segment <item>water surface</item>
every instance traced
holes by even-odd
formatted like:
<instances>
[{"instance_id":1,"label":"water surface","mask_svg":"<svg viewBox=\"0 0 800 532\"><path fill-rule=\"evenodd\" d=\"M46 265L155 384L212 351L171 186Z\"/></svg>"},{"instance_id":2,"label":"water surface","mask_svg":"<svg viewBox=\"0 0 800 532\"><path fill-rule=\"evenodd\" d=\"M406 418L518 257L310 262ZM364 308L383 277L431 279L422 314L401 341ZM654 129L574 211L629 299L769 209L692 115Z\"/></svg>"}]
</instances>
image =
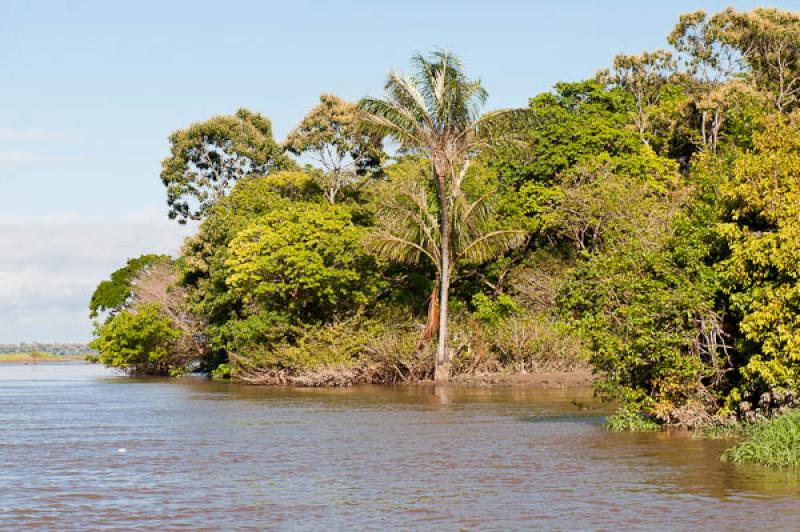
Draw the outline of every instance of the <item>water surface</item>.
<instances>
[{"instance_id":1,"label":"water surface","mask_svg":"<svg viewBox=\"0 0 800 532\"><path fill-rule=\"evenodd\" d=\"M358 387L341 391L250 387L190 378L176 380L136 380L87 364L43 364L32 366L0 364L0 528L91 529L95 528L184 529L410 529L587 529L797 529L800 525L800 474L720 463L717 458L727 443L696 440L685 434L618 434L606 432L602 425L606 407L594 401L589 390L552 391L517 388Z\"/></svg>"}]
</instances>

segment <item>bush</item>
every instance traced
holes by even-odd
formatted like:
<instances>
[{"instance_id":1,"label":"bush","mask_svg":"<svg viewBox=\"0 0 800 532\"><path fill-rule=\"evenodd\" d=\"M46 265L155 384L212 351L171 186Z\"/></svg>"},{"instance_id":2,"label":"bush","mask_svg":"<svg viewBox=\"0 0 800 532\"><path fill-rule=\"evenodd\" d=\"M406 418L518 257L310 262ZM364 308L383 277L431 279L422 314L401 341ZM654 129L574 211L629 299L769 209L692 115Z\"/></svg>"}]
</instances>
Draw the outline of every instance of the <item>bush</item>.
<instances>
[{"instance_id":1,"label":"bush","mask_svg":"<svg viewBox=\"0 0 800 532\"><path fill-rule=\"evenodd\" d=\"M121 368L132 373L155 375L168 375L184 369L188 360L176 355L178 340L182 337L181 333L173 328L171 320L161 312L160 304L142 304L134 310L128 310L120 312L98 327L95 332L96 338L90 343L90 347L99 353L92 360L113 367Z\"/></svg>"},{"instance_id":2,"label":"bush","mask_svg":"<svg viewBox=\"0 0 800 532\"><path fill-rule=\"evenodd\" d=\"M716 273L707 263L708 247L703 229L678 216L664 221L664 227L653 231L646 231L606 253L594 255L575 269L560 293L559 304L566 319L573 319L591 348L593 369L603 378L597 386L601 395L665 423L680 424L677 414L700 392L715 385L724 357L719 352L720 325L715 309Z\"/></svg>"},{"instance_id":3,"label":"bush","mask_svg":"<svg viewBox=\"0 0 800 532\"><path fill-rule=\"evenodd\" d=\"M747 439L725 452L721 460L737 463L754 463L768 466L785 467L800 467L800 410L795 410L776 418L759 423L747 429Z\"/></svg>"}]
</instances>

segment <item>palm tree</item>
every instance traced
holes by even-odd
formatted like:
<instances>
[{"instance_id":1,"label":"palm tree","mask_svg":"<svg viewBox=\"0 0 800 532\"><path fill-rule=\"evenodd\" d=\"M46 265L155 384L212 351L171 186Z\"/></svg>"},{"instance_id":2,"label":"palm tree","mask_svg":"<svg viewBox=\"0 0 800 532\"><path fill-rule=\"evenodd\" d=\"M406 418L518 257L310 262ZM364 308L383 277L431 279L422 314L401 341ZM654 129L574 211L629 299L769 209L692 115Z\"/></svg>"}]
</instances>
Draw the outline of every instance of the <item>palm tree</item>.
<instances>
[{"instance_id":1,"label":"palm tree","mask_svg":"<svg viewBox=\"0 0 800 532\"><path fill-rule=\"evenodd\" d=\"M439 207L436 195L432 194L429 170L418 165L406 166L399 172L390 172L390 178L375 189L376 196L378 228L368 239L367 244L372 252L387 259L414 265L429 262L436 272L437 279L430 297L427 325L421 337L420 347L427 343L439 329L439 289L438 282L441 277L441 235L439 221ZM453 200L449 224L451 231L451 264L454 268L462 261L474 264L480 264L509 250L524 240L525 231L506 229L491 230L495 212L491 201L492 191L472 200L462 191Z\"/></svg>"},{"instance_id":2,"label":"palm tree","mask_svg":"<svg viewBox=\"0 0 800 532\"><path fill-rule=\"evenodd\" d=\"M465 203L461 188L472 158L481 150L497 144L505 138L511 126L525 110L500 110L481 115L480 111L488 96L480 82L467 79L460 61L447 51L436 51L429 60L419 54L413 57L414 74L409 76L391 72L385 86L385 99L365 98L359 103L366 121L380 133L395 140L403 151L424 154L431 162L430 178L434 183L438 205L438 219L435 224L436 234L425 237L439 245L436 254L410 240L406 244L416 244L412 248L425 255L436 264L439 293L439 326L435 373L435 380L449 380L450 356L447 344L448 296L454 265L461 256L455 253L477 254L486 253L492 240L500 237L487 234L472 240L459 230L454 231L453 221L461 218L471 207ZM482 201L471 208L479 209Z\"/></svg>"}]
</instances>

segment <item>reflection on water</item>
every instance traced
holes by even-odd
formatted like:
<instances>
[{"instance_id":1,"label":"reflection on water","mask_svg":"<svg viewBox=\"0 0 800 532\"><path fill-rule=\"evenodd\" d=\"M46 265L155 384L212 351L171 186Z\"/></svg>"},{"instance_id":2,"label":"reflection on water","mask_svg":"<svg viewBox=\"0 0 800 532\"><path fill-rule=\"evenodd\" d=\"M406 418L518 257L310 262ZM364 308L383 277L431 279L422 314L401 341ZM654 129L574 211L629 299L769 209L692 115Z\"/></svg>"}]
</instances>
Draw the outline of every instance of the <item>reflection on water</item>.
<instances>
[{"instance_id":1,"label":"reflection on water","mask_svg":"<svg viewBox=\"0 0 800 532\"><path fill-rule=\"evenodd\" d=\"M800 519L800 478L799 474L720 463L718 457L726 442L697 440L682 433L620 434L606 432L601 421L608 408L594 401L588 390L553 391L508 387L359 387L347 389L294 389L253 387L188 378L177 381L129 379L86 364L41 364L37 366L0 365L0 528L228 528L247 525L278 529L363 528L634 528L795 529Z\"/></svg>"}]
</instances>

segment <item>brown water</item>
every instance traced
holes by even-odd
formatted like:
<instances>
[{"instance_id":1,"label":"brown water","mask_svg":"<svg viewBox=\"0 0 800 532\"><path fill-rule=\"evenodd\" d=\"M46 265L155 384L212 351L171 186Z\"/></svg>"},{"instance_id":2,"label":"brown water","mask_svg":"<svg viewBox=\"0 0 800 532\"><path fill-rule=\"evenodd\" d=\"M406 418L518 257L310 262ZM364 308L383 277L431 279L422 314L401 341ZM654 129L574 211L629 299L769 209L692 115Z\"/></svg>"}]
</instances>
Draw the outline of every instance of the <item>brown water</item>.
<instances>
[{"instance_id":1,"label":"brown water","mask_svg":"<svg viewBox=\"0 0 800 532\"><path fill-rule=\"evenodd\" d=\"M800 528L800 474L719 463L718 458L726 443L696 440L684 434L613 434L602 428L604 407L593 401L589 391L550 391L516 388L361 387L343 390L304 390L246 387L191 378L177 380L132 380L84 363L30 366L0 365L0 529L89 529L93 528L224 529L251 527L263 529L588 529L656 529L787 530Z\"/></svg>"}]
</instances>

